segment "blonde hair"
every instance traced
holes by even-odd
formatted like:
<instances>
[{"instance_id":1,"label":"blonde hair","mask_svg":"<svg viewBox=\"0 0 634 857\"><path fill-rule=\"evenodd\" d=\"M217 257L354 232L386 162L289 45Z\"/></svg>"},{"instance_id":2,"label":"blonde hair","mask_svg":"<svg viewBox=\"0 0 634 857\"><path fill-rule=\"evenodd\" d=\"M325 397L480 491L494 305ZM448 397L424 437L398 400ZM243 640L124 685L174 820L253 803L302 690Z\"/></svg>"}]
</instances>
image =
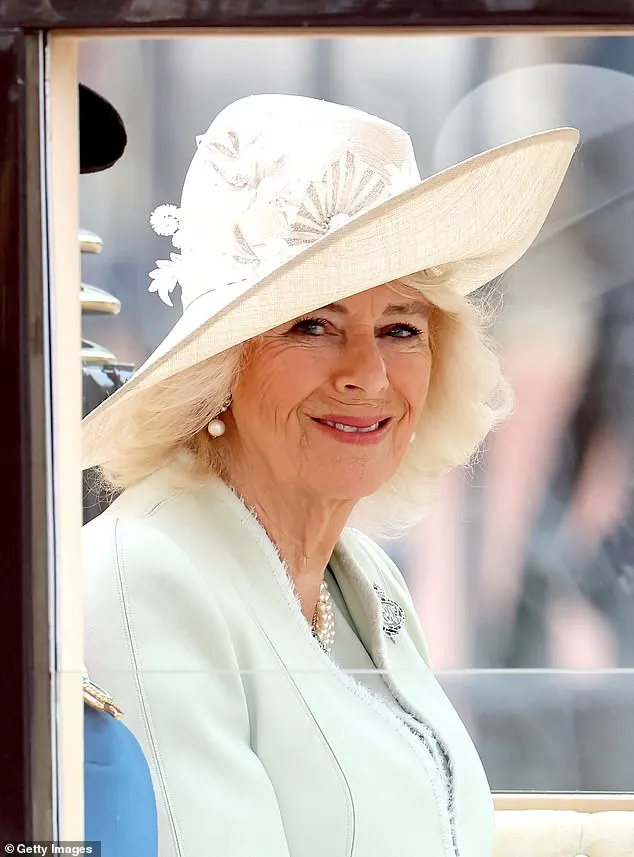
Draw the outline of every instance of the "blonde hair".
<instances>
[{"instance_id":1,"label":"blonde hair","mask_svg":"<svg viewBox=\"0 0 634 857\"><path fill-rule=\"evenodd\" d=\"M430 304L430 345L432 353L432 368L428 395L415 439L397 473L371 496L361 499L353 514L353 520L387 537L397 536L419 521L432 501L439 478L446 470L469 463L490 430L510 413L511 391L503 376L495 349L485 330L490 314L490 302L473 302L460 295L451 285L451 269L435 269L399 278L400 283L418 290ZM242 367L248 343L243 343L135 394L113 411L107 425L109 457L100 469L100 486L116 490L132 486L188 450L181 484L191 486L206 479L212 471L220 474L222 466L215 441L206 430L208 422L218 414Z\"/></svg>"},{"instance_id":2,"label":"blonde hair","mask_svg":"<svg viewBox=\"0 0 634 857\"><path fill-rule=\"evenodd\" d=\"M397 537L420 521L435 498L439 479L450 469L472 463L488 433L510 414L513 402L512 391L502 372L495 344L486 332L495 314L494 294L488 293L487 298L473 301L459 294L452 285L450 269L439 273L435 281L419 274L399 278L400 282L421 292L433 307L430 317L430 345L432 353L432 367L428 394L414 440L398 472L372 495L361 500L353 514L354 522L370 526L373 532L389 538Z\"/></svg>"}]
</instances>

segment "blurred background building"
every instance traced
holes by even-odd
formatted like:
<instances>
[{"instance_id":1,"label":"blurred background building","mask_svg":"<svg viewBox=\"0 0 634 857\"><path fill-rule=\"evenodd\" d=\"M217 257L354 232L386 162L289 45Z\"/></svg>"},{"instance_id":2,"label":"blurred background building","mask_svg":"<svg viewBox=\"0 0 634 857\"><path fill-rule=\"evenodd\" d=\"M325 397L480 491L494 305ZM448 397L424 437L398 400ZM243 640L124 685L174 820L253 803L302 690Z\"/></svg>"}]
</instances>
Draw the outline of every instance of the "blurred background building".
<instances>
[{"instance_id":1,"label":"blurred background building","mask_svg":"<svg viewBox=\"0 0 634 857\"><path fill-rule=\"evenodd\" d=\"M115 103L128 129L128 149L116 168L81 180L81 223L103 238L104 253L84 255L82 276L121 301L120 314L90 313L84 317L84 336L113 353L125 379L128 364L139 365L170 329L179 313L148 293L148 274L169 246L149 228L149 213L160 203L179 203L182 182L199 135L226 104L248 94L274 92L302 94L351 104L401 125L411 133L423 177L489 146L551 126L578 124L585 136L577 164L537 245L509 274L482 290L481 299L506 308L493 327L517 400L512 420L491 437L474 467L445 480L436 509L408 538L385 545L408 578L439 677L470 727L495 790L634 791L634 770L629 759L634 738L634 241L632 237L634 186L634 42L630 37L574 38L511 35L485 39L460 36L279 37L242 36L91 40L80 51L80 78ZM553 64L590 67L571 75L552 69Z\"/></svg>"}]
</instances>

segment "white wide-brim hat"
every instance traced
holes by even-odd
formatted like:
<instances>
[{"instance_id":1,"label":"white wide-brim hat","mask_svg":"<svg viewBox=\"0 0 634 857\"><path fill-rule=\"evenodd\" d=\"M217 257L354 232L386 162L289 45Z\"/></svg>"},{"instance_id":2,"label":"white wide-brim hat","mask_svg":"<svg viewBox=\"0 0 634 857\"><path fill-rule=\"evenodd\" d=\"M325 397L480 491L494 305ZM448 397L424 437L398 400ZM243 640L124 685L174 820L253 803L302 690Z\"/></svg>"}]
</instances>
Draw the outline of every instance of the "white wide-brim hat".
<instances>
[{"instance_id":1,"label":"white wide-brim hat","mask_svg":"<svg viewBox=\"0 0 634 857\"><path fill-rule=\"evenodd\" d=\"M150 218L156 232L170 236L178 252L156 265L150 288L169 304L175 284L180 284L183 312L176 324L132 378L83 420L83 468L103 463L108 457L108 418L115 409L131 403L130 397L198 363L306 313L365 290L423 270L442 268L445 282L462 294L470 293L510 267L534 241L552 205L578 143L579 134L574 128L561 128L523 138L485 152L421 181L409 134L396 125L351 107L305 97L275 94L251 96L228 105L197 140L198 146L184 183L180 207L161 205Z\"/></svg>"}]
</instances>

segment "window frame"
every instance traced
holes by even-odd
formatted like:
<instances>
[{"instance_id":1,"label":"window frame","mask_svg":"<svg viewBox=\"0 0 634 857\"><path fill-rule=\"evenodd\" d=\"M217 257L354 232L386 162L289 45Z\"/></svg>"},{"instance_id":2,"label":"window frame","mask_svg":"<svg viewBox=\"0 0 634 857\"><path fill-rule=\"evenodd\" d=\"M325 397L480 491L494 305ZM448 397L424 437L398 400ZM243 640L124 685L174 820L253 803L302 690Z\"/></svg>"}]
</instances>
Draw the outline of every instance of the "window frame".
<instances>
[{"instance_id":1,"label":"window frame","mask_svg":"<svg viewBox=\"0 0 634 857\"><path fill-rule=\"evenodd\" d=\"M21 711L25 727L4 732L23 764L23 807L14 813L14 829L26 839L83 839L83 740L81 682L83 622L80 550L81 509L80 460L81 385L76 344L80 339L81 317L79 300L80 269L77 242L79 219L78 130L78 103L77 50L79 41L91 38L149 38L272 33L255 13L230 26L211 20L180 19L177 26L152 23L149 12L150 27L127 20L125 13L95 12L92 2L72 3L77 17L63 21L64 29L53 29L45 11L41 20L0 18L0 28L10 25L33 28L27 35L21 28L10 31L25 45L30 63L24 73L28 107L20 118L22 129L30 128L28 159L23 161L23 180L28 209L20 226L21 242L20 278L30 277L28 317L22 336L20 362L28 352L28 324L38 317L43 325L45 347L34 363L31 353L31 406L26 417L32 429L40 412L42 431L30 437L29 453L23 461L21 496L28 481L30 497L40 497L21 522L47 521L37 537L33 528L22 529L20 545L24 555L24 531L30 536L31 559L20 572L24 587L12 594L12 607L19 604L22 620L10 628L19 637L23 661L32 671L18 682L0 678L11 699L29 683L32 691ZM542 0L540 14L484 13L484 4L465 2L451 23L422 13L400 26L390 24L346 26L345 14L333 15L337 35L439 33L498 34L503 24L505 36L514 32L582 36L634 34L634 9L624 10L620 1L587 0L587 14L568 15L566 0ZM554 809L583 811L634 810L634 794L543 794L519 792L494 794L495 810ZM333 33L316 20L310 28L286 25L280 0L259 3L278 34L314 36ZM41 634L42 619L54 617L50 634ZM34 167L38 155L46 164L46 171ZM52 428L52 447L48 447L46 428Z\"/></svg>"}]
</instances>

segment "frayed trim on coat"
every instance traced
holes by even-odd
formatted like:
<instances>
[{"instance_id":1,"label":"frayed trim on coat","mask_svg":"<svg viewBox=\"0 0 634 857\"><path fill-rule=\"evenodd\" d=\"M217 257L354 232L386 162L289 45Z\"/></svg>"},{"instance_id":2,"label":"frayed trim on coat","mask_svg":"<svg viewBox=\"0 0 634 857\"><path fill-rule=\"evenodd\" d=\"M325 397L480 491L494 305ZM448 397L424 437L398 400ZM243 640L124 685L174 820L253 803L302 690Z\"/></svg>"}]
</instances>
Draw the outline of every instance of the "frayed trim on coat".
<instances>
[{"instance_id":1,"label":"frayed trim on coat","mask_svg":"<svg viewBox=\"0 0 634 857\"><path fill-rule=\"evenodd\" d=\"M407 742L427 772L437 807L444 849L447 857L459 857L455 831L454 802L450 756L434 730L428 725L420 712L412 711L407 699L401 694L389 673L380 601L372 585L345 544L346 536L362 548L352 531L345 531L334 550L358 593L369 621L372 657L388 688L405 713L403 720L389 709L379 697L339 667L316 640L301 610L301 601L287 566L257 516L255 510L249 508L234 488L219 480L220 491L224 487L230 496L225 498L235 506L235 511L241 522L262 551L284 595L296 624L316 651L326 669L353 694L367 705ZM408 714L414 721L415 732L407 724ZM373 557L368 557L374 566Z\"/></svg>"}]
</instances>

